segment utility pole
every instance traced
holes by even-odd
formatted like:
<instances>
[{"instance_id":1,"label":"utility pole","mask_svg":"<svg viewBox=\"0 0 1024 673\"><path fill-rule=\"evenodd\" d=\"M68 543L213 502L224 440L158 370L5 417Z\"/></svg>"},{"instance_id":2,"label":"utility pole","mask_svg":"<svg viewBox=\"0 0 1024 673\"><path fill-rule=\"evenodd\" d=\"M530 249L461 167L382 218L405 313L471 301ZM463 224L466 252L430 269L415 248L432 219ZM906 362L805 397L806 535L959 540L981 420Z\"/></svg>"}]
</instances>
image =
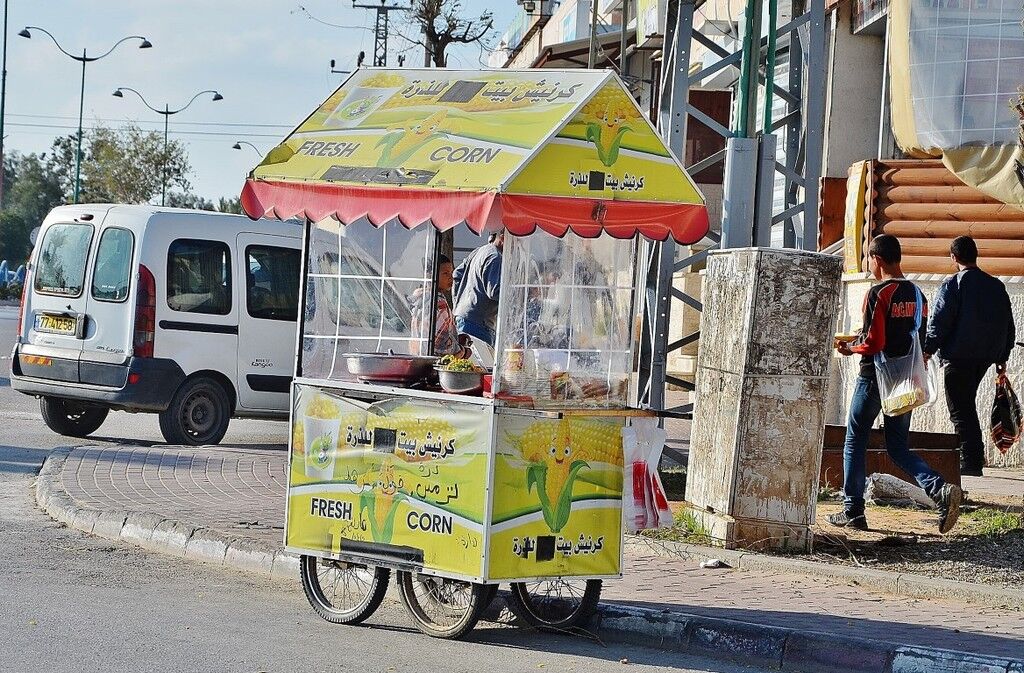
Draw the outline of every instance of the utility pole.
<instances>
[{"instance_id":1,"label":"utility pole","mask_svg":"<svg viewBox=\"0 0 1024 673\"><path fill-rule=\"evenodd\" d=\"M0 208L3 204L5 175L4 166L4 124L6 89L6 80L7 72L6 68L8 35L8 0L4 0L3 35L3 42L2 65L2 76L0 76Z\"/></svg>"},{"instance_id":2,"label":"utility pole","mask_svg":"<svg viewBox=\"0 0 1024 673\"><path fill-rule=\"evenodd\" d=\"M358 4L353 0L353 8L376 10L374 57L373 63L374 67L385 67L387 58L387 47L389 27L389 13L395 11L408 11L408 7L396 5L386 5L386 0L380 0L379 4Z\"/></svg>"},{"instance_id":3,"label":"utility pole","mask_svg":"<svg viewBox=\"0 0 1024 673\"><path fill-rule=\"evenodd\" d=\"M589 49L588 60L588 69L596 69L598 55L600 48L597 32L599 7L599 0L592 0L591 9L591 20Z\"/></svg>"}]
</instances>

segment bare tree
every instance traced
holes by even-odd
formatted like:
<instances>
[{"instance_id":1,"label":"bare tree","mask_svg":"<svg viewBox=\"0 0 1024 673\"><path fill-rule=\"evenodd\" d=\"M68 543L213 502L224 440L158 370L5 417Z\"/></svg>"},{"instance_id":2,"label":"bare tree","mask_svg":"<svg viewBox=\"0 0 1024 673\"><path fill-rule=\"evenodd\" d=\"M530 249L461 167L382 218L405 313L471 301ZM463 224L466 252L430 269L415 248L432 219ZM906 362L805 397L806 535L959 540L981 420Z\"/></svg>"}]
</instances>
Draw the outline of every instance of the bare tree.
<instances>
[{"instance_id":1,"label":"bare tree","mask_svg":"<svg viewBox=\"0 0 1024 673\"><path fill-rule=\"evenodd\" d=\"M453 44L469 44L478 43L485 49L488 45L489 32L493 29L493 18L490 11L485 11L477 18L464 18L462 0L412 0L409 15L413 30L419 30L418 36L401 35L409 42L423 46L426 50L428 61L436 67L443 68L447 65L447 48Z\"/></svg>"}]
</instances>

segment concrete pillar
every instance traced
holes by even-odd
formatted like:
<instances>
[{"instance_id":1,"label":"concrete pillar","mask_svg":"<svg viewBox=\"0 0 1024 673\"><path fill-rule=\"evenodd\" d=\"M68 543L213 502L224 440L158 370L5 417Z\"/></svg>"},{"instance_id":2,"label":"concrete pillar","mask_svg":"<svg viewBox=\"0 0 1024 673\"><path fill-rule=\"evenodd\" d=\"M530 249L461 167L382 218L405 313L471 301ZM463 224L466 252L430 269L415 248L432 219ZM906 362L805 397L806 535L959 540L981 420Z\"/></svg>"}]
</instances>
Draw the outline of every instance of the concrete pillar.
<instances>
[{"instance_id":1,"label":"concrete pillar","mask_svg":"<svg viewBox=\"0 0 1024 673\"><path fill-rule=\"evenodd\" d=\"M831 345L839 304L842 260L838 257L784 249L749 248L713 252L709 257L704 287L704 307L686 495L692 511L712 538L728 547L811 549L810 527L814 520L825 419Z\"/></svg>"}]
</instances>

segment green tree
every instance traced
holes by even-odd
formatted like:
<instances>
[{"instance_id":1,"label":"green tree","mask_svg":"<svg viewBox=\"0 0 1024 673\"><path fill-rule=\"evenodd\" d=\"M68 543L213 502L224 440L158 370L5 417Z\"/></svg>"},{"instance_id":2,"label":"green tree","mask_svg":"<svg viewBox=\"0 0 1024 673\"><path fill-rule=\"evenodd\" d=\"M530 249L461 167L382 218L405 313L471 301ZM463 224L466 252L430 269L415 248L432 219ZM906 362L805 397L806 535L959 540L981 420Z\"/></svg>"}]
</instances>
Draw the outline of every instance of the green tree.
<instances>
[{"instance_id":1,"label":"green tree","mask_svg":"<svg viewBox=\"0 0 1024 673\"><path fill-rule=\"evenodd\" d=\"M217 209L219 212L236 214L241 214L243 213L240 201L240 197L235 196L230 198L222 197L218 200Z\"/></svg>"},{"instance_id":2,"label":"green tree","mask_svg":"<svg viewBox=\"0 0 1024 673\"><path fill-rule=\"evenodd\" d=\"M210 200L197 195L177 192L172 192L167 194L166 205L170 207L212 211L216 210L215 204Z\"/></svg>"},{"instance_id":3,"label":"green tree","mask_svg":"<svg viewBox=\"0 0 1024 673\"><path fill-rule=\"evenodd\" d=\"M5 259L15 266L25 261L31 249L30 239L31 231L40 224L51 209L66 202L60 179L53 169L51 159L45 155L22 155L13 151L4 161L5 192L4 197L4 208L0 213L0 260Z\"/></svg>"},{"instance_id":4,"label":"green tree","mask_svg":"<svg viewBox=\"0 0 1024 673\"><path fill-rule=\"evenodd\" d=\"M178 140L171 140L165 149L162 133L141 130L136 124L128 124L118 129L97 126L87 132L83 145L82 178L80 201L136 204L149 202L161 193L166 169L167 190L177 188L186 193L191 189L188 178L191 168L184 145ZM66 193L73 191L74 169L75 135L57 138L53 144L54 170L59 176Z\"/></svg>"}]
</instances>

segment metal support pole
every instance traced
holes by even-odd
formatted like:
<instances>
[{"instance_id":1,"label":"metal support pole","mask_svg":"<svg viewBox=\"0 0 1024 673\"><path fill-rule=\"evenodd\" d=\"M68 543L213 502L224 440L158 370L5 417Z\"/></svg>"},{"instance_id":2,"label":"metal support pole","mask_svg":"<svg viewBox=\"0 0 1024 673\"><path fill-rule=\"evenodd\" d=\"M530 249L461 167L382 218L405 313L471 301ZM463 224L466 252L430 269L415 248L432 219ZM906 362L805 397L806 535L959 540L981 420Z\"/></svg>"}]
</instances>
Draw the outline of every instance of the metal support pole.
<instances>
[{"instance_id":1,"label":"metal support pole","mask_svg":"<svg viewBox=\"0 0 1024 673\"><path fill-rule=\"evenodd\" d=\"M799 173L801 138L803 131L804 112L802 107L803 91L803 45L797 33L790 33L788 37L789 46L788 61L788 90L796 100L787 104L787 114L790 120L786 126L785 145L785 164L790 173ZM795 247L796 243L795 217L789 217L782 222L783 230L783 246L789 248ZM795 182L787 179L784 204L786 209L799 203L799 185Z\"/></svg>"},{"instance_id":2,"label":"metal support pole","mask_svg":"<svg viewBox=\"0 0 1024 673\"><path fill-rule=\"evenodd\" d=\"M622 0L621 19L620 47L619 54L619 74L624 77L628 74L627 70L628 66L627 47L627 31L629 20L629 0ZM639 44L639 36L637 36L637 41Z\"/></svg>"},{"instance_id":3,"label":"metal support pole","mask_svg":"<svg viewBox=\"0 0 1024 673\"><path fill-rule=\"evenodd\" d=\"M758 140L758 157L757 180L755 198L755 213L753 237L753 244L760 247L771 247L771 241L777 154L777 137L769 133L761 136Z\"/></svg>"},{"instance_id":4,"label":"metal support pole","mask_svg":"<svg viewBox=\"0 0 1024 673\"><path fill-rule=\"evenodd\" d=\"M765 90L763 116L763 132L766 136L772 132L772 117L775 77L775 71L777 44L778 0L767 0L769 22L767 36L767 47L765 67ZM774 172L774 165L771 170Z\"/></svg>"},{"instance_id":5,"label":"metal support pole","mask_svg":"<svg viewBox=\"0 0 1024 673\"><path fill-rule=\"evenodd\" d=\"M722 248L737 248L750 247L753 242L753 233L756 210L756 198L758 159L758 140L754 138L734 137L727 139L723 196Z\"/></svg>"},{"instance_id":6,"label":"metal support pole","mask_svg":"<svg viewBox=\"0 0 1024 673\"><path fill-rule=\"evenodd\" d=\"M86 50L83 50L82 63L82 71L80 95L80 107L78 120L77 143L75 162L75 179L73 197L73 203L79 203L83 132L84 100L86 69L88 59Z\"/></svg>"},{"instance_id":7,"label":"metal support pole","mask_svg":"<svg viewBox=\"0 0 1024 673\"><path fill-rule=\"evenodd\" d=\"M803 224L798 247L805 250L817 249L819 182L822 172L825 114L825 93L827 74L825 54L826 40L826 29L824 3L815 1L810 3L809 37L807 67L806 119L804 124L806 136L805 144L804 203Z\"/></svg>"},{"instance_id":8,"label":"metal support pole","mask_svg":"<svg viewBox=\"0 0 1024 673\"><path fill-rule=\"evenodd\" d=\"M747 0L744 21L744 33L742 49L741 71L738 89L736 118L734 128L739 137L750 137L756 125L756 103L759 77L762 0Z\"/></svg>"},{"instance_id":9,"label":"metal support pole","mask_svg":"<svg viewBox=\"0 0 1024 673\"><path fill-rule=\"evenodd\" d=\"M588 69L596 69L597 56L599 47L597 32L599 4L599 0L592 0L591 7L590 47L588 59Z\"/></svg>"},{"instance_id":10,"label":"metal support pole","mask_svg":"<svg viewBox=\"0 0 1024 673\"><path fill-rule=\"evenodd\" d=\"M0 99L0 208L3 204L5 175L4 170L4 124L5 112L6 80L7 72L6 67L8 35L8 0L4 0L3 39L2 67L0 66Z\"/></svg>"},{"instance_id":11,"label":"metal support pole","mask_svg":"<svg viewBox=\"0 0 1024 673\"><path fill-rule=\"evenodd\" d=\"M165 104L165 111L164 116L165 120L164 139L164 153L163 172L162 187L161 206L166 206L166 192L168 176L168 163L169 159L168 148L168 134L170 113L168 104Z\"/></svg>"}]
</instances>

